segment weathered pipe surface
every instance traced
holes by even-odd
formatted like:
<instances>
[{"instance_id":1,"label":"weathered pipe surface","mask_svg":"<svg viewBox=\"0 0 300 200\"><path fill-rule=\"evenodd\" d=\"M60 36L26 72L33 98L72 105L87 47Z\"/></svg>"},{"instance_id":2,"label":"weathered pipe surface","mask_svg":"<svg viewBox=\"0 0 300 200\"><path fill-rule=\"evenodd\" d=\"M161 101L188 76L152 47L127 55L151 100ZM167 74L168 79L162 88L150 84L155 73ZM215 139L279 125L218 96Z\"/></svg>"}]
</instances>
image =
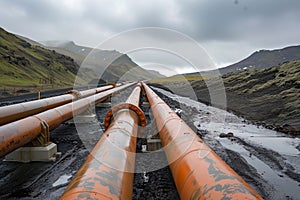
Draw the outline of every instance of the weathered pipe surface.
<instances>
[{"instance_id":1,"label":"weathered pipe surface","mask_svg":"<svg viewBox=\"0 0 300 200\"><path fill-rule=\"evenodd\" d=\"M75 100L77 100L77 98L84 98L113 88L112 84L107 86L104 86L99 88L91 89L74 93L76 92L71 92L68 94L37 100L7 106L1 107L0 108L0 126L32 115L51 109L71 102Z\"/></svg>"},{"instance_id":2,"label":"weathered pipe surface","mask_svg":"<svg viewBox=\"0 0 300 200\"><path fill-rule=\"evenodd\" d=\"M125 85L102 92L70 103L57 107L23 119L1 126L0 127L0 157L1 157L26 144L31 141L41 133L42 127L41 123L44 122L48 125L50 130L54 129L58 126L63 122L71 118L76 115L81 113L85 111L90 107L104 100L113 94L122 90L135 84L134 82L129 84Z\"/></svg>"},{"instance_id":3,"label":"weathered pipe surface","mask_svg":"<svg viewBox=\"0 0 300 200\"><path fill-rule=\"evenodd\" d=\"M132 197L134 171L135 163L136 141L138 126L139 116L128 109L122 109L115 113L114 117L109 127L105 132L73 179L66 189L64 193L61 197L62 200L77 199L100 199L98 200L107 199L131 199ZM141 88L139 84L131 94L126 103L137 107L139 104Z\"/></svg>"},{"instance_id":4,"label":"weathered pipe surface","mask_svg":"<svg viewBox=\"0 0 300 200\"><path fill-rule=\"evenodd\" d=\"M145 84L143 84L149 102L159 131L160 136L172 173L177 189L181 199L262 199L262 197L254 190L236 173L214 152L200 139L186 123L173 112L165 102L161 99Z\"/></svg>"}]
</instances>

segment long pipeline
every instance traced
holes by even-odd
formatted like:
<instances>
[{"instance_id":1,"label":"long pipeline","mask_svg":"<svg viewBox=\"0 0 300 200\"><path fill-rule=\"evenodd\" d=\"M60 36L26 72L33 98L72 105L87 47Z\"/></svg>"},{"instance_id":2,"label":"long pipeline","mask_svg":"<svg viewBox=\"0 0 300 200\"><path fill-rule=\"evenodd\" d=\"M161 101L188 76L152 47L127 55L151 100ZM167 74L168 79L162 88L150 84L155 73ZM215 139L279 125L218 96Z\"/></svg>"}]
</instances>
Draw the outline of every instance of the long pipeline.
<instances>
[{"instance_id":1,"label":"long pipeline","mask_svg":"<svg viewBox=\"0 0 300 200\"><path fill-rule=\"evenodd\" d=\"M125 85L102 92L61 106L51 109L29 117L1 126L0 127L0 157L1 157L26 144L30 142L40 134L43 130L43 124L46 124L49 128L51 130L59 126L63 122L73 117L74 116L82 113L92 106L106 99L113 94L122 90L135 84L136 83L131 83Z\"/></svg>"},{"instance_id":2,"label":"long pipeline","mask_svg":"<svg viewBox=\"0 0 300 200\"><path fill-rule=\"evenodd\" d=\"M110 111L108 112L107 117L110 121L112 119L111 123L94 148L88 156L85 162L66 189L61 198L62 200L85 199L131 199L132 197L136 144L136 139L138 131L138 124L140 120L141 126L145 126L145 117L139 107L139 102L141 89L141 85L137 85L127 100L126 103L118 105Z\"/></svg>"},{"instance_id":3,"label":"long pipeline","mask_svg":"<svg viewBox=\"0 0 300 200\"><path fill-rule=\"evenodd\" d=\"M154 93L147 85L143 83L144 88L154 116L165 153L167 157L174 181L181 199L262 199L262 197L254 190L232 169L213 151L205 144L183 120L176 115L165 102Z\"/></svg>"},{"instance_id":4,"label":"long pipeline","mask_svg":"<svg viewBox=\"0 0 300 200\"><path fill-rule=\"evenodd\" d=\"M68 94L53 97L37 100L7 106L1 107L0 108L0 126L32 115L51 109L71 102L80 98L84 98L113 88L115 86L111 85L101 87L87 90L78 92L73 90Z\"/></svg>"}]
</instances>

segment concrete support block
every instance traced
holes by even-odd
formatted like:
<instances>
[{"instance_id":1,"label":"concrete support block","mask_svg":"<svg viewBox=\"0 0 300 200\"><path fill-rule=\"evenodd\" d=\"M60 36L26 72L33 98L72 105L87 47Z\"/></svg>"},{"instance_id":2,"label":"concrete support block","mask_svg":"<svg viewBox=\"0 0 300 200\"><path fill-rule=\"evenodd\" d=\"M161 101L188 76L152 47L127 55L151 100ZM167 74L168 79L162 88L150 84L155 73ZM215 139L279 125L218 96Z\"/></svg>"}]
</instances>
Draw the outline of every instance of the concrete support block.
<instances>
[{"instance_id":1,"label":"concrete support block","mask_svg":"<svg viewBox=\"0 0 300 200\"><path fill-rule=\"evenodd\" d=\"M57 145L53 143L50 143L50 144L44 147L21 147L7 155L6 154L5 161L11 161L27 163L33 161L39 161L46 162L55 161L57 157L61 155L58 151L57 153Z\"/></svg>"},{"instance_id":2,"label":"concrete support block","mask_svg":"<svg viewBox=\"0 0 300 200\"><path fill-rule=\"evenodd\" d=\"M162 148L161 140L159 139L147 139L147 151L156 151Z\"/></svg>"},{"instance_id":3,"label":"concrete support block","mask_svg":"<svg viewBox=\"0 0 300 200\"><path fill-rule=\"evenodd\" d=\"M111 102L102 102L100 103L99 103L95 106L98 108L104 108L111 107Z\"/></svg>"},{"instance_id":4,"label":"concrete support block","mask_svg":"<svg viewBox=\"0 0 300 200\"><path fill-rule=\"evenodd\" d=\"M142 145L142 152L146 152L147 150L147 145Z\"/></svg>"},{"instance_id":5,"label":"concrete support block","mask_svg":"<svg viewBox=\"0 0 300 200\"><path fill-rule=\"evenodd\" d=\"M69 120L66 122L64 123L69 124L74 124L75 122L81 124L93 123L97 123L97 118L95 114L88 114L86 115L78 115L73 118L74 119Z\"/></svg>"},{"instance_id":6,"label":"concrete support block","mask_svg":"<svg viewBox=\"0 0 300 200\"><path fill-rule=\"evenodd\" d=\"M150 106L149 102L144 101L142 104L143 107L145 107L149 108Z\"/></svg>"}]
</instances>

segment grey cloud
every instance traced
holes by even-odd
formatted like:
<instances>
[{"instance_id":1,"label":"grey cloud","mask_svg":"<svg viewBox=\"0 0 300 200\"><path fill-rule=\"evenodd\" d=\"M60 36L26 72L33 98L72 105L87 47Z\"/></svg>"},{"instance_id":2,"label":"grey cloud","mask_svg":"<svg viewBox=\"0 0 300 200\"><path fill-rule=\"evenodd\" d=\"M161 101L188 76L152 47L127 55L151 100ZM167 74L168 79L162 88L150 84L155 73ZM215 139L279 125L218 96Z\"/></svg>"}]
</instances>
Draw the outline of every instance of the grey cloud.
<instances>
[{"instance_id":1,"label":"grey cloud","mask_svg":"<svg viewBox=\"0 0 300 200\"><path fill-rule=\"evenodd\" d=\"M209 54L219 63L233 62L250 54L253 50L273 48L277 48L300 43L300 10L300 1L296 0L194 0L137 1L133 0L124 1L118 0L114 1L106 0L63 0L0 0L0 25L10 31L38 40L73 40L79 44L93 46L117 33L134 28L153 26L174 29L190 36L209 50ZM178 38L174 38L163 35L148 33L143 37L164 43L179 44Z\"/></svg>"},{"instance_id":2,"label":"grey cloud","mask_svg":"<svg viewBox=\"0 0 300 200\"><path fill-rule=\"evenodd\" d=\"M287 19L287 15L292 16L294 21L300 18L300 13L298 8L300 7L300 1L295 0L285 1L277 0L241 1L237 4L234 4L234 1L226 1L222 0L206 1L186 1L181 7L181 15L185 17L187 23L190 23L190 31L192 36L200 40L228 40L233 41L247 39L254 39L261 34L274 34L274 31L287 28L299 31L299 27L294 27L286 26Z\"/></svg>"}]
</instances>

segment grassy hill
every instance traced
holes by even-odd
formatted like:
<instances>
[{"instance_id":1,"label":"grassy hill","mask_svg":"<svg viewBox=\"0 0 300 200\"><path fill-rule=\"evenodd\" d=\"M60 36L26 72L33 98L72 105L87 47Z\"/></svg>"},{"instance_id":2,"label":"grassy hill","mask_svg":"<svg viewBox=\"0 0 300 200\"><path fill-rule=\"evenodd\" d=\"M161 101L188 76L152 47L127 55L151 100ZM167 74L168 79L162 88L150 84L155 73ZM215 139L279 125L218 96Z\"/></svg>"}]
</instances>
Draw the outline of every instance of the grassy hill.
<instances>
[{"instance_id":1,"label":"grassy hill","mask_svg":"<svg viewBox=\"0 0 300 200\"><path fill-rule=\"evenodd\" d=\"M229 73L222 76L225 87L227 99L227 109L232 111L246 118L254 121L258 121L270 128L296 135L300 133L300 59L265 69L252 69L234 73ZM198 79L193 76L186 76L186 79L195 92L199 101L210 104L211 100L205 81L199 77ZM172 88L175 81L173 79L172 83L164 82L161 79L156 83L164 85L161 87ZM186 96L186 90L175 90L181 95ZM213 91L217 94L220 93L222 88L220 88L220 91ZM177 87L181 87L177 81Z\"/></svg>"},{"instance_id":2,"label":"grassy hill","mask_svg":"<svg viewBox=\"0 0 300 200\"><path fill-rule=\"evenodd\" d=\"M244 115L256 120L263 121L267 123L283 126L288 129L287 125L291 125L300 131L300 60L288 62L281 65L266 69L260 70L251 70L233 74L228 74L223 77L227 92L229 108L239 112Z\"/></svg>"},{"instance_id":3,"label":"grassy hill","mask_svg":"<svg viewBox=\"0 0 300 200\"><path fill-rule=\"evenodd\" d=\"M71 86L73 84L76 73L79 67L72 58L38 46L32 45L29 43L12 34L5 31L4 29L0 28L0 88L18 87L21 86L34 87L50 85L57 87Z\"/></svg>"},{"instance_id":4,"label":"grassy hill","mask_svg":"<svg viewBox=\"0 0 300 200\"><path fill-rule=\"evenodd\" d=\"M72 42L65 42L54 47L46 47L30 39L12 34L0 28L0 95L8 95L13 93L35 91L38 89L52 89L73 86L80 65L88 54L93 50L90 48L76 45ZM130 80L137 80L150 79L159 75L145 70L140 67L129 58L126 54L122 54L116 51L95 50L96 59L87 63L91 67L80 74L79 83L86 86L92 80L97 78L94 70L109 65L103 74L102 78L108 82L117 82L120 78L125 81ZM118 58L114 60L117 56Z\"/></svg>"}]
</instances>

